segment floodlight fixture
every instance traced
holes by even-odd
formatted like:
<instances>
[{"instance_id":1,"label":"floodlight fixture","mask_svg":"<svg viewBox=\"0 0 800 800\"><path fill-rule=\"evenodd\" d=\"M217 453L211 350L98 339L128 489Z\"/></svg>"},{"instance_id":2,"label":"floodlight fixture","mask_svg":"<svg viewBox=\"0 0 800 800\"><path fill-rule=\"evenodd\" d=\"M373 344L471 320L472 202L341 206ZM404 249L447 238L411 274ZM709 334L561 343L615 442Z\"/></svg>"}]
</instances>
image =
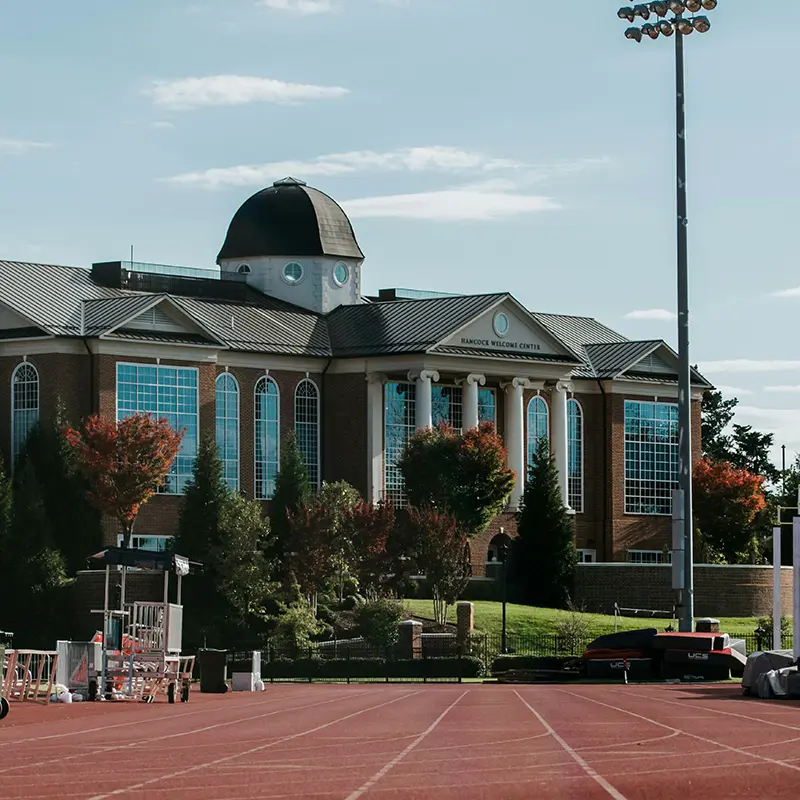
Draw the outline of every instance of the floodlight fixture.
<instances>
[{"instance_id":1,"label":"floodlight fixture","mask_svg":"<svg viewBox=\"0 0 800 800\"><path fill-rule=\"evenodd\" d=\"M668 4L663 0L659 0L656 2L650 2L650 11L658 17L665 17L669 11Z\"/></svg>"},{"instance_id":2,"label":"floodlight fixture","mask_svg":"<svg viewBox=\"0 0 800 800\"><path fill-rule=\"evenodd\" d=\"M619 19L624 19L630 22L634 20L636 15L632 7L622 7L617 11Z\"/></svg>"},{"instance_id":3,"label":"floodlight fixture","mask_svg":"<svg viewBox=\"0 0 800 800\"><path fill-rule=\"evenodd\" d=\"M640 17L644 20L648 20L650 16L650 8L645 4L638 4L633 7L634 14Z\"/></svg>"},{"instance_id":4,"label":"floodlight fixture","mask_svg":"<svg viewBox=\"0 0 800 800\"><path fill-rule=\"evenodd\" d=\"M692 18L691 22L695 30L700 33L705 33L709 31L711 26L710 20L705 16L699 16Z\"/></svg>"},{"instance_id":5,"label":"floodlight fixture","mask_svg":"<svg viewBox=\"0 0 800 800\"><path fill-rule=\"evenodd\" d=\"M674 33L674 28L673 23L667 20L662 20L658 23L658 27L662 35L666 37L671 37Z\"/></svg>"},{"instance_id":6,"label":"floodlight fixture","mask_svg":"<svg viewBox=\"0 0 800 800\"><path fill-rule=\"evenodd\" d=\"M702 5L700 0L683 0L687 10L692 13L696 13L702 9Z\"/></svg>"},{"instance_id":7,"label":"floodlight fixture","mask_svg":"<svg viewBox=\"0 0 800 800\"><path fill-rule=\"evenodd\" d=\"M636 27L630 27L625 32L625 37L630 40L633 40L637 42L641 42L642 38L642 32L640 28Z\"/></svg>"},{"instance_id":8,"label":"floodlight fixture","mask_svg":"<svg viewBox=\"0 0 800 800\"><path fill-rule=\"evenodd\" d=\"M668 5L669 9L676 15L680 15L684 13L686 9L684 3L679 0L669 0Z\"/></svg>"},{"instance_id":9,"label":"floodlight fixture","mask_svg":"<svg viewBox=\"0 0 800 800\"><path fill-rule=\"evenodd\" d=\"M647 35L654 40L658 38L660 34L660 31L658 26L648 23L647 23L642 26L641 30L643 35Z\"/></svg>"},{"instance_id":10,"label":"floodlight fixture","mask_svg":"<svg viewBox=\"0 0 800 800\"><path fill-rule=\"evenodd\" d=\"M694 30L691 20L687 19L680 19L676 21L676 26L678 33L686 36L690 35Z\"/></svg>"},{"instance_id":11,"label":"floodlight fixture","mask_svg":"<svg viewBox=\"0 0 800 800\"><path fill-rule=\"evenodd\" d=\"M702 7L708 11L714 10L718 4L717 0L701 0Z\"/></svg>"}]
</instances>

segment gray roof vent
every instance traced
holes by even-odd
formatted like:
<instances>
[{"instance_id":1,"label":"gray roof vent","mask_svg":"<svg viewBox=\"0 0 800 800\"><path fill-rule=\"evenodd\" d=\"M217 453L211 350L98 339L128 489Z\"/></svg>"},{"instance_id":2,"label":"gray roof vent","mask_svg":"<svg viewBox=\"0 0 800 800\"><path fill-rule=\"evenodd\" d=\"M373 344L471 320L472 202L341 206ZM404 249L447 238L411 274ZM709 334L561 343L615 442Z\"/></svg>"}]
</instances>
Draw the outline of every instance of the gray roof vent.
<instances>
[{"instance_id":1,"label":"gray roof vent","mask_svg":"<svg viewBox=\"0 0 800 800\"><path fill-rule=\"evenodd\" d=\"M305 186L308 184L301 180L291 177L286 177L286 178L273 182L273 186Z\"/></svg>"}]
</instances>

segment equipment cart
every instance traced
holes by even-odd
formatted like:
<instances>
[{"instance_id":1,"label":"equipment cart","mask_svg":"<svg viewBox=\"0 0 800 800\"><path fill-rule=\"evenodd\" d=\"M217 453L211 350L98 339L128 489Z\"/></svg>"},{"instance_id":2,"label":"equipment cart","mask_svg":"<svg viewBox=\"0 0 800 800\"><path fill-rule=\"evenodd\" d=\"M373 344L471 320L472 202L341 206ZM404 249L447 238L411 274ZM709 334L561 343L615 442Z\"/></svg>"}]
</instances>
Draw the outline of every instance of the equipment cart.
<instances>
[{"instance_id":1,"label":"equipment cart","mask_svg":"<svg viewBox=\"0 0 800 800\"><path fill-rule=\"evenodd\" d=\"M188 702L195 657L182 655L183 606L181 600L183 578L195 564L175 553L116 547L106 549L91 557L105 564L104 608L93 613L103 614L103 631L98 635L102 650L100 676L94 675L95 685L98 677L100 693L105 700L133 699L151 703L161 691L171 704L179 697L182 702ZM163 573L163 602L126 602L126 580L129 569ZM110 608L110 584L112 569L121 573L118 608ZM176 603L170 603L170 574L177 577ZM95 697L90 677L90 700Z\"/></svg>"}]
</instances>

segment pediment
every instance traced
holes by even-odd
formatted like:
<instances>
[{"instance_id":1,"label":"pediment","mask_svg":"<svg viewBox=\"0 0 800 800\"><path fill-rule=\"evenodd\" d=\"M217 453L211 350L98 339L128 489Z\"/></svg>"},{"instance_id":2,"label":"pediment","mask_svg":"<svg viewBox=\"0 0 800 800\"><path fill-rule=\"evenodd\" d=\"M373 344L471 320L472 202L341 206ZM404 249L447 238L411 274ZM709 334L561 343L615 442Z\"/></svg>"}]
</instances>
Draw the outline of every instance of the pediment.
<instances>
[{"instance_id":1,"label":"pediment","mask_svg":"<svg viewBox=\"0 0 800 800\"><path fill-rule=\"evenodd\" d=\"M678 357L667 345L662 343L643 355L624 369L622 374L631 373L657 376L662 375L674 376L678 371Z\"/></svg>"},{"instance_id":2,"label":"pediment","mask_svg":"<svg viewBox=\"0 0 800 800\"><path fill-rule=\"evenodd\" d=\"M48 335L46 331L42 330L32 320L16 311L4 303L0 303L0 330L5 331L22 331L34 328L40 329L42 337Z\"/></svg>"},{"instance_id":3,"label":"pediment","mask_svg":"<svg viewBox=\"0 0 800 800\"><path fill-rule=\"evenodd\" d=\"M563 357L566 362L576 361L576 354L555 338L516 301L512 297L507 298L483 313L453 334L438 343L436 347L459 348L486 351L487 355L496 354L518 354L520 358Z\"/></svg>"},{"instance_id":4,"label":"pediment","mask_svg":"<svg viewBox=\"0 0 800 800\"><path fill-rule=\"evenodd\" d=\"M129 317L108 330L106 335L121 335L127 333L173 334L183 336L200 336L217 343L221 344L216 336L175 303L168 295L155 300L145 308L137 311Z\"/></svg>"}]
</instances>

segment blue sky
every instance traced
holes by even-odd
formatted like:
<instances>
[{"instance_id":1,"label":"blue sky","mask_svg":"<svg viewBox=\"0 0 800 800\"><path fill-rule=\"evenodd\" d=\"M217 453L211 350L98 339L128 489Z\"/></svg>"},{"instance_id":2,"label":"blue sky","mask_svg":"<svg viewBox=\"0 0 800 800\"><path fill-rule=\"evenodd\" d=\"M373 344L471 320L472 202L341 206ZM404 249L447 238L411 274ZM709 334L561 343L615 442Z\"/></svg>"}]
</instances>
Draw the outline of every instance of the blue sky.
<instances>
[{"instance_id":1,"label":"blue sky","mask_svg":"<svg viewBox=\"0 0 800 800\"><path fill-rule=\"evenodd\" d=\"M183 0L0 2L0 258L74 264L126 258L133 243L138 261L212 266L233 212L252 192L290 173L329 193L349 211L367 259L363 273L367 290L395 286L469 292L509 290L532 310L592 315L633 338L675 338L673 42L626 42L614 0L572 0L568 3L516 0ZM736 391L743 407L737 419L776 433L776 442L800 451L800 361L793 322L800 311L798 251L792 223L800 214L800 112L796 100L796 35L787 24L790 0L769 3L770 19L754 16L753 4L720 0L710 33L687 39L692 356L716 384Z\"/></svg>"}]
</instances>

